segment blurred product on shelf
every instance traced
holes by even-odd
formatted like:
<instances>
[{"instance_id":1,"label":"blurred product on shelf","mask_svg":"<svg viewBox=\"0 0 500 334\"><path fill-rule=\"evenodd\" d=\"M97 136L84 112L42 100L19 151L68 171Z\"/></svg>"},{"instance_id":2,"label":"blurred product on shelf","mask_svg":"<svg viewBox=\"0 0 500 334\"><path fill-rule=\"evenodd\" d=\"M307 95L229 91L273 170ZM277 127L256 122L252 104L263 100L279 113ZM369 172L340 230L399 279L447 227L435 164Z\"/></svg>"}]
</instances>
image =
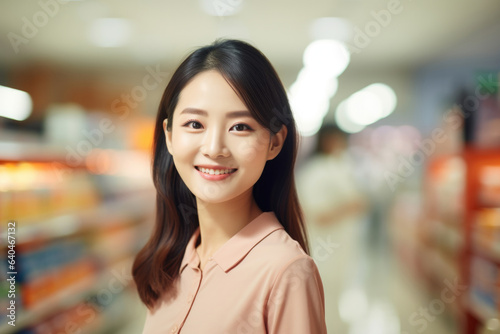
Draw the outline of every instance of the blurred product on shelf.
<instances>
[{"instance_id":1,"label":"blurred product on shelf","mask_svg":"<svg viewBox=\"0 0 500 334\"><path fill-rule=\"evenodd\" d=\"M23 250L22 245L18 247L18 279L22 288L22 306L27 309L31 308L57 292L73 285L80 281L92 276L96 270L92 260L85 257L83 240L55 240L52 242L40 242L38 246L27 247Z\"/></svg>"},{"instance_id":2,"label":"blurred product on shelf","mask_svg":"<svg viewBox=\"0 0 500 334\"><path fill-rule=\"evenodd\" d=\"M472 232L472 243L475 250L480 253L486 254L493 259L500 262L500 207L498 208L483 208L478 210Z\"/></svg>"},{"instance_id":3,"label":"blurred product on shelf","mask_svg":"<svg viewBox=\"0 0 500 334\"><path fill-rule=\"evenodd\" d=\"M470 302L480 317L487 319L496 316L500 309L500 292L499 288L500 278L500 269L496 263L477 257L473 257L471 260L471 276L469 294Z\"/></svg>"},{"instance_id":4,"label":"blurred product on shelf","mask_svg":"<svg viewBox=\"0 0 500 334\"><path fill-rule=\"evenodd\" d=\"M146 153L128 151L105 151L106 155L112 159L111 163L118 165L129 165L127 174L114 169L107 173L97 170L91 160L75 166L67 165L62 151L52 150L42 144L18 144L19 151L5 150L0 154L0 220L15 222L15 283L16 327L7 324L8 317L0 318L0 333L46 334L72 331L82 333L101 333L126 326L128 321L138 316L136 312L141 305L132 284L131 265L134 256L146 240L154 212L154 197L151 185L144 181L144 175L136 177L133 172L148 175L148 171L142 168L148 164ZM0 276L2 281L7 279L7 231L2 228L0 245L2 266ZM11 300L8 296L9 287L1 286L0 306L7 308ZM129 164L132 156L135 164ZM0 145L9 146L5 142Z\"/></svg>"},{"instance_id":5,"label":"blurred product on shelf","mask_svg":"<svg viewBox=\"0 0 500 334\"><path fill-rule=\"evenodd\" d=\"M500 166L490 165L491 166L483 166L480 172L480 190L478 194L480 203L485 206L500 207ZM500 133L500 127L499 130Z\"/></svg>"},{"instance_id":6,"label":"blurred product on shelf","mask_svg":"<svg viewBox=\"0 0 500 334\"><path fill-rule=\"evenodd\" d=\"M12 220L21 220L25 223L32 224L43 223L38 219L46 217L52 217L66 213L90 208L96 205L100 199L96 188L93 184L88 173L83 170L74 170L67 168L63 171L60 167L56 170L51 163L29 162L11 162L0 165L0 217L1 221Z\"/></svg>"},{"instance_id":7,"label":"blurred product on shelf","mask_svg":"<svg viewBox=\"0 0 500 334\"><path fill-rule=\"evenodd\" d=\"M476 147L481 148L485 148L500 147L500 106L499 97L495 95L489 95L482 100L479 108L480 112L475 117L475 131L474 142Z\"/></svg>"}]
</instances>

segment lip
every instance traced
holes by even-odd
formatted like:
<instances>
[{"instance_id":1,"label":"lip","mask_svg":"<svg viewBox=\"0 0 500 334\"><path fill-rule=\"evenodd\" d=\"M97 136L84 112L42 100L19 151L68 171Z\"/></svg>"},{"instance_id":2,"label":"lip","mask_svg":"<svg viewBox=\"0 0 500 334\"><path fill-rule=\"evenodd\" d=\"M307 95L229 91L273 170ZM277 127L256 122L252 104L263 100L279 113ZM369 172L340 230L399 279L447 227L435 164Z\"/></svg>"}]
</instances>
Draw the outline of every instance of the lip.
<instances>
[{"instance_id":1,"label":"lip","mask_svg":"<svg viewBox=\"0 0 500 334\"><path fill-rule=\"evenodd\" d=\"M234 169L236 168L224 166L218 165L195 165L195 167L198 167L210 169Z\"/></svg>"},{"instance_id":2,"label":"lip","mask_svg":"<svg viewBox=\"0 0 500 334\"><path fill-rule=\"evenodd\" d=\"M211 165L195 165L195 169L200 175L202 177L207 180L214 181L218 181L226 179L230 177L237 172L237 169L233 172L229 174L221 174L217 175L213 174L214 175L203 173L200 169L199 171L196 167L201 167L209 169L235 169L230 167Z\"/></svg>"}]
</instances>

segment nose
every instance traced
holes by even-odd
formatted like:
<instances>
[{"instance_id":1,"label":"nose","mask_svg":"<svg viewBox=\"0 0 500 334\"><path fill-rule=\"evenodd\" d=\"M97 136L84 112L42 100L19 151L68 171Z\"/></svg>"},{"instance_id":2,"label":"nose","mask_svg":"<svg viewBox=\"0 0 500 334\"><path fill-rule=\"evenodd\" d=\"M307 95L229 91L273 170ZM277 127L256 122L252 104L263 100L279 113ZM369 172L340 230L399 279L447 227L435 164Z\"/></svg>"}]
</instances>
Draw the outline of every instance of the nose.
<instances>
[{"instance_id":1,"label":"nose","mask_svg":"<svg viewBox=\"0 0 500 334\"><path fill-rule=\"evenodd\" d=\"M228 157L230 155L229 150L225 145L224 134L216 129L210 130L212 131L207 131L203 139L202 144L200 148L200 152L206 156L212 158Z\"/></svg>"}]
</instances>

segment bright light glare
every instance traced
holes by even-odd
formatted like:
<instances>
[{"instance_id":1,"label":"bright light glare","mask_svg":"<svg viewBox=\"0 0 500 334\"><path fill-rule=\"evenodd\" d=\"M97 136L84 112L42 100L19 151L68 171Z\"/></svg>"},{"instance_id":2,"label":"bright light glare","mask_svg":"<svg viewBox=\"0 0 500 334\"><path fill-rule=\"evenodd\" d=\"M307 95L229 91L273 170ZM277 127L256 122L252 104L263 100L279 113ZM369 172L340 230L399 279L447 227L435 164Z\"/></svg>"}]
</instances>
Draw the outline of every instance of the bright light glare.
<instances>
[{"instance_id":1,"label":"bright light glare","mask_svg":"<svg viewBox=\"0 0 500 334\"><path fill-rule=\"evenodd\" d=\"M346 109L347 104L345 100L338 105L338 106L335 112L335 120L338 126L344 131L348 133L355 133L359 132L365 128L365 127L366 126L355 123L351 120L347 114L347 107Z\"/></svg>"},{"instance_id":2,"label":"bright light glare","mask_svg":"<svg viewBox=\"0 0 500 334\"><path fill-rule=\"evenodd\" d=\"M330 108L329 99L315 98L304 94L300 94L295 96L291 95L289 98L292 110L299 132L304 136L309 136L318 131L324 117Z\"/></svg>"},{"instance_id":3,"label":"bright light glare","mask_svg":"<svg viewBox=\"0 0 500 334\"><path fill-rule=\"evenodd\" d=\"M382 104L378 96L374 93L364 90L355 93L348 98L346 106L347 110L347 116L355 123L362 125L368 125L374 123L382 117Z\"/></svg>"},{"instance_id":4,"label":"bright light glare","mask_svg":"<svg viewBox=\"0 0 500 334\"><path fill-rule=\"evenodd\" d=\"M117 18L101 18L93 21L90 26L88 31L90 40L95 44L101 47L117 47L125 45L129 40L131 33L131 27L128 20Z\"/></svg>"},{"instance_id":5,"label":"bright light glare","mask_svg":"<svg viewBox=\"0 0 500 334\"><path fill-rule=\"evenodd\" d=\"M305 67L325 74L332 77L337 77L346 69L350 61L350 54L346 46L342 42L329 39L315 40L307 46L304 52L303 59L304 65Z\"/></svg>"},{"instance_id":6,"label":"bright light glare","mask_svg":"<svg viewBox=\"0 0 500 334\"><path fill-rule=\"evenodd\" d=\"M358 288L352 288L354 289L347 290L342 293L339 300L339 312L342 319L347 322L352 322L361 318L367 314L368 308L368 302L366 294L362 289Z\"/></svg>"},{"instance_id":7,"label":"bright light glare","mask_svg":"<svg viewBox=\"0 0 500 334\"><path fill-rule=\"evenodd\" d=\"M355 93L341 103L342 108L338 108L336 115L345 127L344 131L353 132L348 129L355 129L372 124L389 115L394 111L397 103L397 97L391 87L381 83L376 83L366 87ZM343 126L339 124L341 128Z\"/></svg>"},{"instance_id":8,"label":"bright light glare","mask_svg":"<svg viewBox=\"0 0 500 334\"><path fill-rule=\"evenodd\" d=\"M293 113L296 120L299 131L303 136L310 136L315 134L319 129L324 118L330 107L330 99L336 93L338 86L338 82L337 78L326 77L323 73L307 68L303 68L299 73L297 79L290 88L290 93L289 98Z\"/></svg>"},{"instance_id":9,"label":"bright light glare","mask_svg":"<svg viewBox=\"0 0 500 334\"><path fill-rule=\"evenodd\" d=\"M319 130L322 124L322 120L316 120L304 118L301 118L297 123L297 127L299 131L299 132L302 136L307 137L315 135Z\"/></svg>"},{"instance_id":10,"label":"bright light glare","mask_svg":"<svg viewBox=\"0 0 500 334\"><path fill-rule=\"evenodd\" d=\"M32 100L29 94L23 91L3 86L0 86L0 116L20 121L27 119L30 115L32 111Z\"/></svg>"},{"instance_id":11,"label":"bright light glare","mask_svg":"<svg viewBox=\"0 0 500 334\"><path fill-rule=\"evenodd\" d=\"M311 98L325 98L329 99L334 96L337 90L338 86L338 82L337 78L330 78L326 77L320 72L311 70L307 68L303 68L299 73L297 79L290 88L290 93L295 96L298 95L305 95Z\"/></svg>"},{"instance_id":12,"label":"bright light glare","mask_svg":"<svg viewBox=\"0 0 500 334\"><path fill-rule=\"evenodd\" d=\"M377 83L370 85L363 90L367 91L372 92L378 96L381 101L382 105L382 116L380 117L385 117L391 114L394 110L397 104L397 98L395 93L393 89L387 85L382 83Z\"/></svg>"}]
</instances>

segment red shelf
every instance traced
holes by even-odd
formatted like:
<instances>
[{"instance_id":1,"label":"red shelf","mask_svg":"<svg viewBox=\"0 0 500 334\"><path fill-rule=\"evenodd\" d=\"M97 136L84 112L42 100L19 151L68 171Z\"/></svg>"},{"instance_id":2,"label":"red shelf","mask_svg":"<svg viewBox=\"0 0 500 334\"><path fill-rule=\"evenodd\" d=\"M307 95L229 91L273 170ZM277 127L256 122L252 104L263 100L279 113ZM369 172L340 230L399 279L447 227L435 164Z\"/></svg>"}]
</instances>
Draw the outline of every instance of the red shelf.
<instances>
[{"instance_id":1,"label":"red shelf","mask_svg":"<svg viewBox=\"0 0 500 334\"><path fill-rule=\"evenodd\" d=\"M458 265L458 274L460 282L470 287L475 284L472 280L471 265L472 258L480 258L486 260L495 266L500 266L500 248L493 249L496 243L494 236L489 234L489 225L484 225L484 217L481 221L483 225L479 225L479 212L484 209L494 208L498 207L494 201L497 191L493 191L492 201L482 202L479 194L484 191L484 184L480 180L485 167L496 166L500 167L500 149L479 149L472 147L466 147L462 153L453 155L444 155L431 158L426 169L426 175L424 187L426 196L426 204L425 209L426 219L420 228L421 245L428 253L438 255L451 263L455 261ZM500 317L499 310L473 299L469 295L460 306L460 311L465 320L461 334L477 334L481 324L492 317ZM426 256L421 259L425 275L431 284L442 277L436 274L435 270L443 271L434 265L435 271L428 267L430 259ZM460 160L463 164L463 177L462 181L454 180L451 175L461 170ZM460 243L456 245L447 243L456 239L449 233L457 231L461 234ZM496 226L497 219L495 218L492 226ZM456 182L463 182L463 188ZM478 273L474 273L476 283ZM481 226L482 230L475 230Z\"/></svg>"},{"instance_id":2,"label":"red shelf","mask_svg":"<svg viewBox=\"0 0 500 334\"><path fill-rule=\"evenodd\" d=\"M466 249L463 261L463 271L464 279L467 285L471 285L471 276L470 267L471 259L475 256L485 259L497 265L500 265L500 255L488 248L479 244L473 239L474 231L476 224L476 217L479 210L492 207L480 202L479 194L481 190L481 183L480 176L482 171L485 166L500 166L500 149L478 149L471 147L467 147L464 152L463 155L467 168L466 186L465 207L465 218L466 222L465 227ZM467 303L468 309L464 334L476 334L478 325L490 318L499 316L498 312L490 307L486 307L477 301L472 300Z\"/></svg>"}]
</instances>

